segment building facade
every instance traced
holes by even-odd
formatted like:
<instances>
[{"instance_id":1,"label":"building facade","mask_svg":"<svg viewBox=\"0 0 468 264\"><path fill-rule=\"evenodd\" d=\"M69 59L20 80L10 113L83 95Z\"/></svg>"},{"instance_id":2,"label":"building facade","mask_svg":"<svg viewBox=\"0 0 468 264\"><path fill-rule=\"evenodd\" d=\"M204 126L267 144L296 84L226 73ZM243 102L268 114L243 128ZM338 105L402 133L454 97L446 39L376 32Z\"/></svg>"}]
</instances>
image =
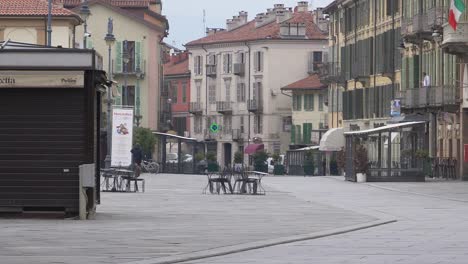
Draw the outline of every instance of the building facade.
<instances>
[{"instance_id":1,"label":"building facade","mask_svg":"<svg viewBox=\"0 0 468 264\"><path fill-rule=\"evenodd\" d=\"M135 107L135 125L157 130L159 122L160 87L162 86L163 69L161 41L167 35L168 23L166 18L161 15L161 1L152 0L144 1L131 0L127 1L105 0L92 0L88 2L91 15L86 22L88 33L85 37L83 25L76 29L77 36L75 46L95 49L106 59L109 53L109 49L104 38L108 31L108 18L113 19L113 31L116 41L111 50L111 69L113 78L117 83L119 94L115 97L114 106ZM75 0L64 0L64 6L79 13L81 1ZM109 60L104 59L104 69L108 70ZM128 53L128 63L124 55Z\"/></svg>"},{"instance_id":2,"label":"building facade","mask_svg":"<svg viewBox=\"0 0 468 264\"><path fill-rule=\"evenodd\" d=\"M344 127L348 130L362 130L385 125L390 118L390 112L391 103L400 89L401 67L401 55L398 49L400 42L401 1L395 0L336 0L323 10L330 16L329 44L330 48L328 61L321 74L323 81L330 84L329 95L329 109L330 115L329 119L331 127Z\"/></svg>"},{"instance_id":3,"label":"building facade","mask_svg":"<svg viewBox=\"0 0 468 264\"><path fill-rule=\"evenodd\" d=\"M291 93L291 108L292 112L291 133L291 149L296 149L308 146L319 146L321 136L328 128L327 85L321 83L318 74L312 74L304 79L300 80L282 88L283 91Z\"/></svg>"},{"instance_id":4,"label":"building facade","mask_svg":"<svg viewBox=\"0 0 468 264\"><path fill-rule=\"evenodd\" d=\"M313 14L308 9L308 2L302 1L294 8L286 8L279 3L265 13L258 14L254 20L248 22L248 15L245 11L227 21L227 29L210 29L206 37L190 42L186 46L190 54L191 84L191 100L190 111L193 115L191 122L191 136L208 143L208 151L217 152L219 162L223 165L232 164L234 153L238 151L243 153L247 146L254 143L263 144L266 151L270 153L283 153L289 148L291 117L290 98L281 93L281 88L288 84L307 77L307 70L315 52L327 53L326 36L313 22ZM218 124L219 131L211 129Z\"/></svg>"},{"instance_id":5,"label":"building facade","mask_svg":"<svg viewBox=\"0 0 468 264\"><path fill-rule=\"evenodd\" d=\"M190 98L190 75L188 53L186 52L179 52L170 56L167 63L164 66L164 86L161 94L162 114L161 121L167 127L162 130L172 130L176 131L178 135L188 137L190 133L190 116L189 112Z\"/></svg>"},{"instance_id":6,"label":"building facade","mask_svg":"<svg viewBox=\"0 0 468 264\"><path fill-rule=\"evenodd\" d=\"M47 27L48 2L44 0L33 1L19 0L2 0L0 3L0 41L4 41L8 40L18 42L41 45L48 45ZM75 28L83 22L78 14L64 8L59 1L54 1L52 8L52 16L51 27L52 31L51 46L61 46L64 48L70 48L74 46L75 38Z\"/></svg>"}]
</instances>

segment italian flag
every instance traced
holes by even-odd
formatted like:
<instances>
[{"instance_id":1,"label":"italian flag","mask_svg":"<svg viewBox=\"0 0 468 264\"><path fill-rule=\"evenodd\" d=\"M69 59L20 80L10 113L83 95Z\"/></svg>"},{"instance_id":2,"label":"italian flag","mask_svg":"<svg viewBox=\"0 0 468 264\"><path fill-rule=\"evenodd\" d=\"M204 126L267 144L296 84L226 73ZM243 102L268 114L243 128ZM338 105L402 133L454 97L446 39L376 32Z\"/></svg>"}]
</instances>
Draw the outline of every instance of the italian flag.
<instances>
[{"instance_id":1,"label":"italian flag","mask_svg":"<svg viewBox=\"0 0 468 264\"><path fill-rule=\"evenodd\" d=\"M449 14L449 23L454 30L458 29L457 28L457 25L461 15L465 10L465 7L464 0L451 0L451 4Z\"/></svg>"}]
</instances>

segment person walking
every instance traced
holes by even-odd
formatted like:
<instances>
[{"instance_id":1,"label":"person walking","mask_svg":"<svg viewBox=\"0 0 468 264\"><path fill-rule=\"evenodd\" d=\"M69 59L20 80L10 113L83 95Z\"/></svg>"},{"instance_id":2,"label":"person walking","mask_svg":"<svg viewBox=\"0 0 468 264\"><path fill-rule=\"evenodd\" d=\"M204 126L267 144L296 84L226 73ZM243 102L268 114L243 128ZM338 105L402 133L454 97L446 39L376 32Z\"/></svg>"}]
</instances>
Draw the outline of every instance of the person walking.
<instances>
[{"instance_id":1,"label":"person walking","mask_svg":"<svg viewBox=\"0 0 468 264\"><path fill-rule=\"evenodd\" d=\"M133 166L134 168L135 178L139 177L141 173L141 168L142 156L143 156L141 147L138 143L131 149Z\"/></svg>"}]
</instances>

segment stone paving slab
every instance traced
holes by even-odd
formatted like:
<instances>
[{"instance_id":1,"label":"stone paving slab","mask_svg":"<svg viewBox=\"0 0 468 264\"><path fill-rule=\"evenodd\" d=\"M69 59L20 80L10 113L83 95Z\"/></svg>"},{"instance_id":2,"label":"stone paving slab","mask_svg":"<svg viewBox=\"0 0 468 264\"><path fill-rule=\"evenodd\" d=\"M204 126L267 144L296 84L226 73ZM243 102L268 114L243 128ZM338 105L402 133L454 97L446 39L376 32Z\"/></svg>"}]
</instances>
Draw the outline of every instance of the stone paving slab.
<instances>
[{"instance_id":1,"label":"stone paving slab","mask_svg":"<svg viewBox=\"0 0 468 264\"><path fill-rule=\"evenodd\" d=\"M92 221L57 220L20 220L4 219L0 220L0 235L3 239L0 245L0 263L35 263L123 263L161 258L230 246L335 229L375 221L377 217L355 212L311 200L307 201L290 194L287 186L277 185L273 188L269 187L269 181L275 178L264 178L267 191L267 196L227 195L202 195L202 190L206 184L205 176L185 175L160 175L143 175L146 179L146 193L103 193L96 220Z\"/></svg>"},{"instance_id":2,"label":"stone paving slab","mask_svg":"<svg viewBox=\"0 0 468 264\"><path fill-rule=\"evenodd\" d=\"M188 262L192 264L222 264L265 263L282 264L286 263L303 264L317 263L324 264L382 264L455 264L468 263L468 224L468 204L460 201L468 200L468 194L463 195L468 187L467 182L413 183L398 183L358 184L346 182L340 177L297 178L290 179L274 178L269 181L269 185L273 187L281 186L300 199L311 200L372 215L387 215L396 217L398 222L391 224L344 234L266 248L220 257Z\"/></svg>"}]
</instances>

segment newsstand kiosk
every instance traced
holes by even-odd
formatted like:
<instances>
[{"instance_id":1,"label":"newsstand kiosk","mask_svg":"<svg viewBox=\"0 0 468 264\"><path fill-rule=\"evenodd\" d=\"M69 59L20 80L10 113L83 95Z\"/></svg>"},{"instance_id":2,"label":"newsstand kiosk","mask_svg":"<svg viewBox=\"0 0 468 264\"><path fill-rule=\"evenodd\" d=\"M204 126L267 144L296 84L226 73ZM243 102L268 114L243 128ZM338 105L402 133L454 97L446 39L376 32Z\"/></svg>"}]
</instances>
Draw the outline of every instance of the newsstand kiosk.
<instances>
[{"instance_id":1,"label":"newsstand kiosk","mask_svg":"<svg viewBox=\"0 0 468 264\"><path fill-rule=\"evenodd\" d=\"M54 48L6 41L0 44L0 213L14 213L27 214L31 212L63 212L67 216L78 216L82 219L88 219L93 217L100 198L99 187L99 136L101 105L101 93L105 92L110 83L102 70L102 60L94 50Z\"/></svg>"}]
</instances>

